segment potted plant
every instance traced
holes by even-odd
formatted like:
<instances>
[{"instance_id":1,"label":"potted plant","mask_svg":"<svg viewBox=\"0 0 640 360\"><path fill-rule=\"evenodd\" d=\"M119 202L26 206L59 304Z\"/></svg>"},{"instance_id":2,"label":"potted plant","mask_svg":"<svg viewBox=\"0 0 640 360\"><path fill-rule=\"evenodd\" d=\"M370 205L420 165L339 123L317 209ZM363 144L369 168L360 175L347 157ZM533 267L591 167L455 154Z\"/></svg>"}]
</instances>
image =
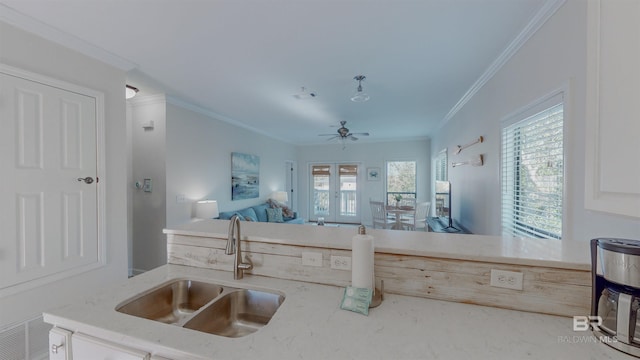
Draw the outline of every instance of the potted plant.
<instances>
[{"instance_id":1,"label":"potted plant","mask_svg":"<svg viewBox=\"0 0 640 360\"><path fill-rule=\"evenodd\" d=\"M397 194L393 196L396 201L396 208L400 207L399 206L399 204L402 199L402 195L401 194Z\"/></svg>"}]
</instances>

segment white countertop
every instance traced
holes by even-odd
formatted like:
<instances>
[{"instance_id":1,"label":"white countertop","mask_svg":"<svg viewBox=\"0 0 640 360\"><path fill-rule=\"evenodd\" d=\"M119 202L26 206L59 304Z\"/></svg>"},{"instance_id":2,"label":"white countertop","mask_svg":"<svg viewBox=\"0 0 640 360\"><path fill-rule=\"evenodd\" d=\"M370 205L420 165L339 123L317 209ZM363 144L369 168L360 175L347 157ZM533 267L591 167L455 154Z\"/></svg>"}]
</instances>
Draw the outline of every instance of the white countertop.
<instances>
[{"instance_id":1,"label":"white countertop","mask_svg":"<svg viewBox=\"0 0 640 360\"><path fill-rule=\"evenodd\" d=\"M560 317L389 294L385 295L385 301L366 316L339 309L343 288L248 275L242 280L232 281L232 273L175 265L166 265L130 279L122 284L94 296L44 314L45 322L143 350L157 349L151 353L179 359L379 359L631 359L631 357L598 342L591 332L573 332L571 318ZM119 313L114 310L118 304L134 295L174 278L186 278L239 287L254 287L277 290L285 294L286 299L267 326L248 336L232 339L199 332Z\"/></svg>"},{"instance_id":2,"label":"white countertop","mask_svg":"<svg viewBox=\"0 0 640 360\"><path fill-rule=\"evenodd\" d=\"M578 241L505 237L501 236L467 235L459 234L373 229L367 229L367 233L374 236L376 252L478 261L550 267L591 271L589 241ZM242 222L242 236L244 240L315 247L328 247L351 250L351 240L356 231L355 227L327 227L306 225ZM229 220L201 220L163 230L167 234L227 238Z\"/></svg>"}]
</instances>

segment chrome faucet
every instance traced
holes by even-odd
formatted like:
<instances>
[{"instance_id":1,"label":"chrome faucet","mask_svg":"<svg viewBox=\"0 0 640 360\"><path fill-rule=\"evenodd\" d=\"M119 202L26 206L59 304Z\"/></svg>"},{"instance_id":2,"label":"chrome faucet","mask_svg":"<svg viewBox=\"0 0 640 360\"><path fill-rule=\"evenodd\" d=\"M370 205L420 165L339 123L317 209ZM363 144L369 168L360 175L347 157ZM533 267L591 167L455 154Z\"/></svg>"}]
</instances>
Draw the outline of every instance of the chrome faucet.
<instances>
[{"instance_id":1,"label":"chrome faucet","mask_svg":"<svg viewBox=\"0 0 640 360\"><path fill-rule=\"evenodd\" d=\"M247 263L242 262L241 242L240 221L239 217L237 215L233 215L230 219L228 238L225 254L230 255L235 254L234 261L234 279L243 279L244 270L249 270L253 268L253 265L249 259L246 259Z\"/></svg>"}]
</instances>

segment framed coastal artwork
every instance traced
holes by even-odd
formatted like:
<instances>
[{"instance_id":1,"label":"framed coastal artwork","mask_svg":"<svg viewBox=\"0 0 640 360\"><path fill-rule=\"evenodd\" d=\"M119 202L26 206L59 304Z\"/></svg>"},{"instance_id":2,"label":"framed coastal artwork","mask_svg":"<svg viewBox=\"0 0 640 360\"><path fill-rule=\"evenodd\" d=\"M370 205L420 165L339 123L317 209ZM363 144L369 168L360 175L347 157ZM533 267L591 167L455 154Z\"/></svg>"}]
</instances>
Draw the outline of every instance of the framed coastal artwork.
<instances>
[{"instance_id":1,"label":"framed coastal artwork","mask_svg":"<svg viewBox=\"0 0 640 360\"><path fill-rule=\"evenodd\" d=\"M381 169L378 167L369 167L371 168L367 168L367 180L372 181L376 181L380 179L381 173Z\"/></svg>"},{"instance_id":2,"label":"framed coastal artwork","mask_svg":"<svg viewBox=\"0 0 640 360\"><path fill-rule=\"evenodd\" d=\"M239 200L259 197L259 177L260 161L259 156L233 152L231 156L232 193L232 200Z\"/></svg>"}]
</instances>

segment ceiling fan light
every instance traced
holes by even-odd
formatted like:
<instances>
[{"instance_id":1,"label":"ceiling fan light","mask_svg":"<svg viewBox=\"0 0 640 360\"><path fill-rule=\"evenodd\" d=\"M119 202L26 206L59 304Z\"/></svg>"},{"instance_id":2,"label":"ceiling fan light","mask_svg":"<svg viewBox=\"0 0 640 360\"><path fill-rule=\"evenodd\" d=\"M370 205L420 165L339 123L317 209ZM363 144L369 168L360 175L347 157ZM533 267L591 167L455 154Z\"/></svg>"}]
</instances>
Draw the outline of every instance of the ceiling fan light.
<instances>
[{"instance_id":1,"label":"ceiling fan light","mask_svg":"<svg viewBox=\"0 0 640 360\"><path fill-rule=\"evenodd\" d=\"M370 98L370 97L367 93L363 92L361 90L356 92L351 98L351 101L356 102L365 102L369 100Z\"/></svg>"},{"instance_id":2,"label":"ceiling fan light","mask_svg":"<svg viewBox=\"0 0 640 360\"><path fill-rule=\"evenodd\" d=\"M366 93L363 91L362 84L361 84L364 79L366 79L366 76L362 75L358 75L354 77L354 80L358 81L358 86L355 92L351 98L351 101L356 102L365 102L369 100L370 96Z\"/></svg>"}]
</instances>

